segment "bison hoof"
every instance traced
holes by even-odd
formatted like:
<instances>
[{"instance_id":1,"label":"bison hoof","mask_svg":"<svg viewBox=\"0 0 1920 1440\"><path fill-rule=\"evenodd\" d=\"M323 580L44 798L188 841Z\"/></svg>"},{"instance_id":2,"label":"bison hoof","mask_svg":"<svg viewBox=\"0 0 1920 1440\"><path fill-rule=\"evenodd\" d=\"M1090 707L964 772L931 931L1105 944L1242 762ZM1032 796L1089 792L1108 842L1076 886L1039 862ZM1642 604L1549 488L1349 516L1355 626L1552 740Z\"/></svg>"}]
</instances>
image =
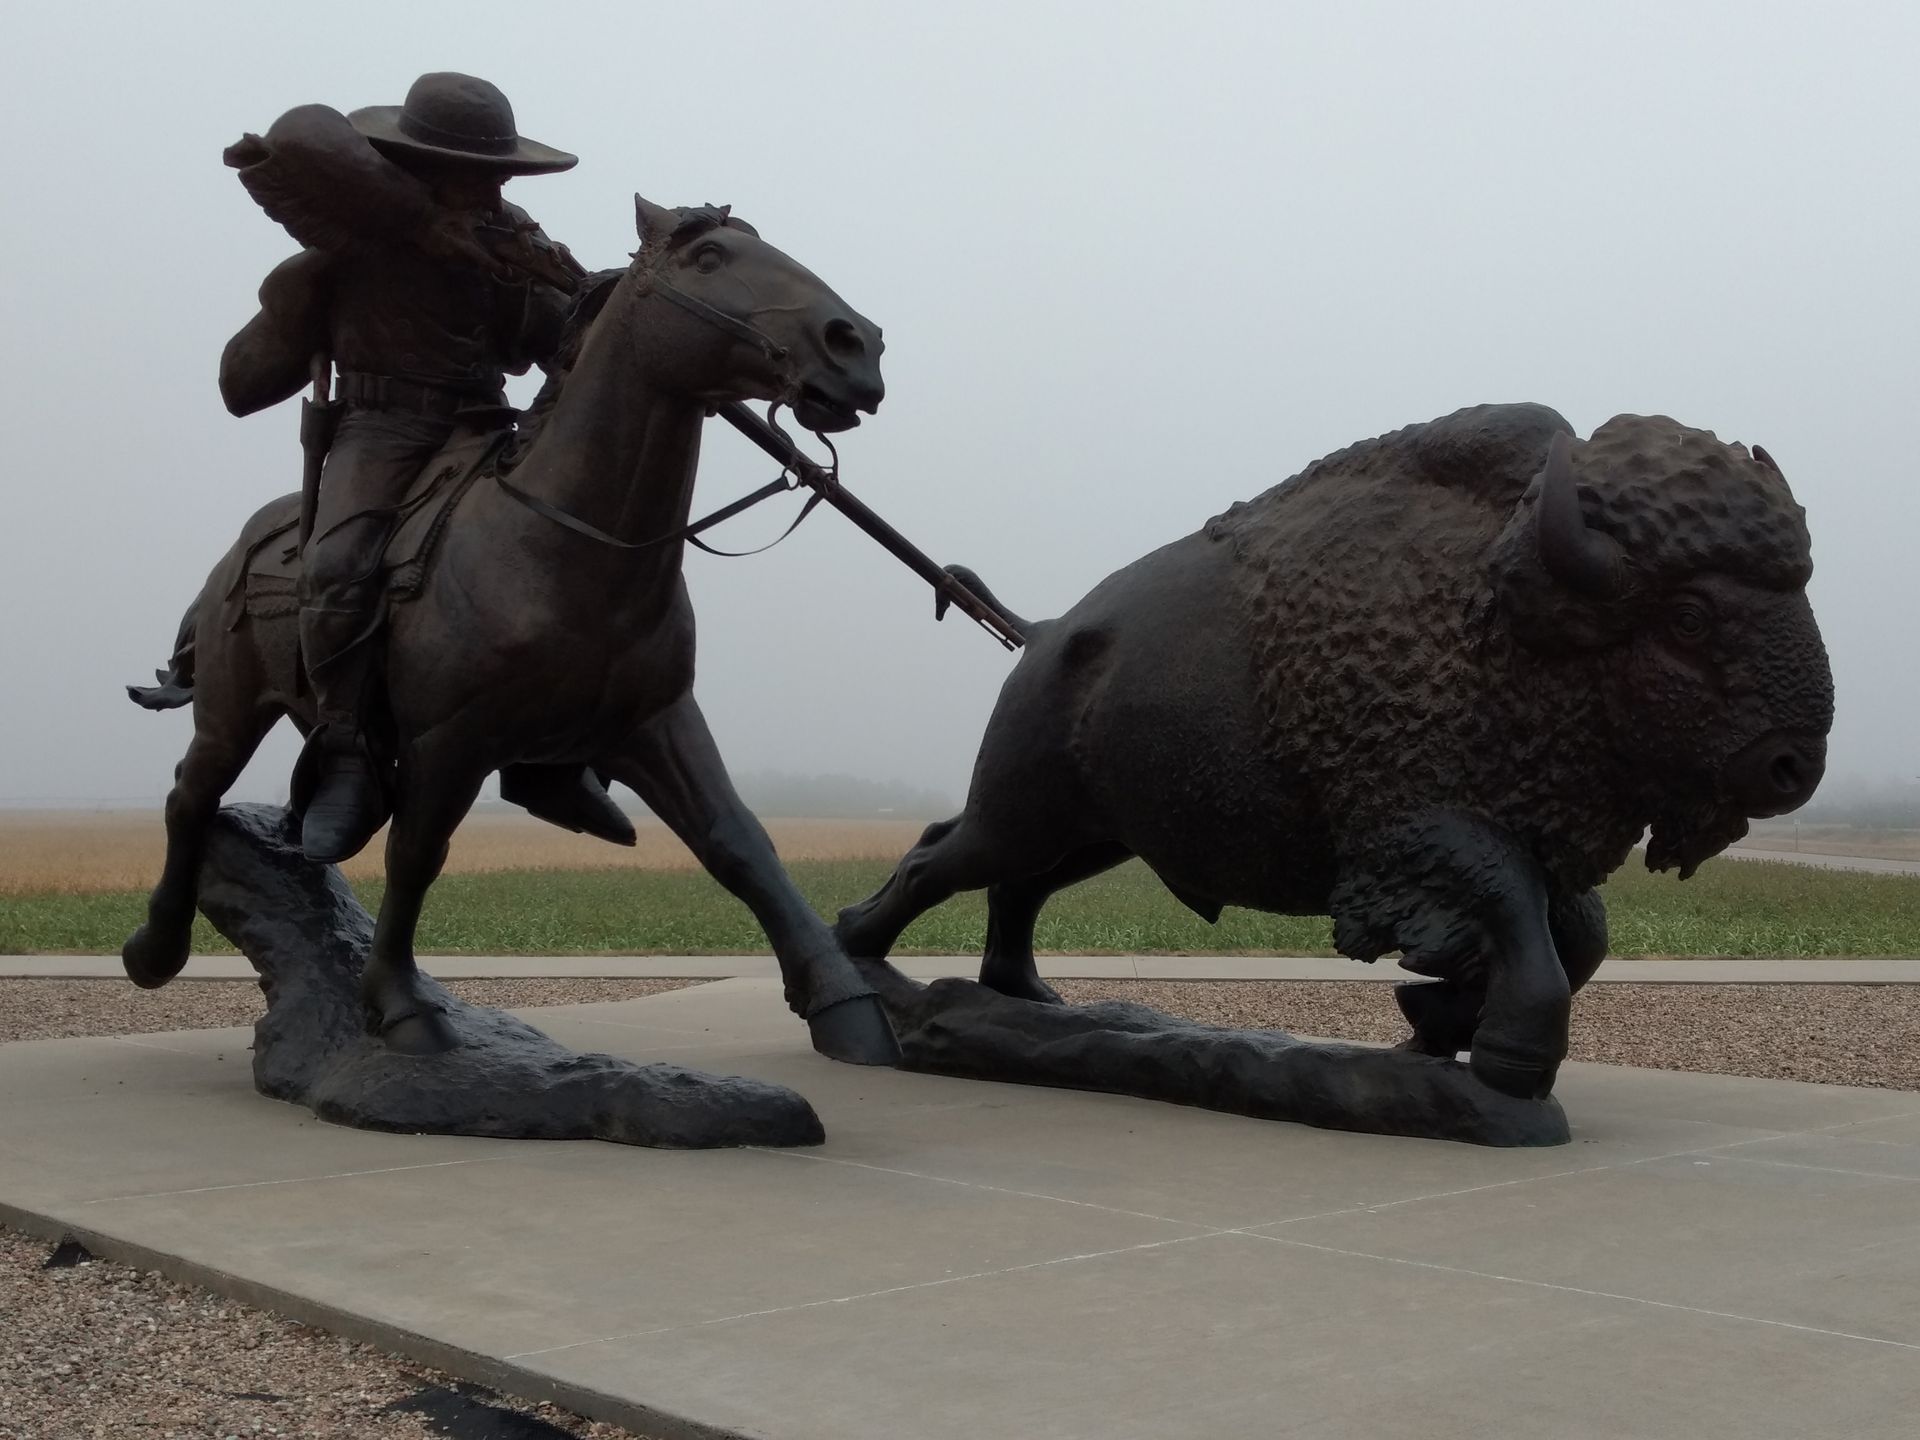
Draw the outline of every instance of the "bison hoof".
<instances>
[{"instance_id":1,"label":"bison hoof","mask_svg":"<svg viewBox=\"0 0 1920 1440\"><path fill-rule=\"evenodd\" d=\"M901 1052L878 996L863 995L832 1004L807 1019L813 1048L821 1055L848 1063L875 1066L893 1066L899 1064Z\"/></svg>"},{"instance_id":2,"label":"bison hoof","mask_svg":"<svg viewBox=\"0 0 1920 1440\"><path fill-rule=\"evenodd\" d=\"M1493 1089L1520 1099L1539 1099L1551 1094L1560 1062L1521 1055L1477 1044L1470 1054L1469 1067L1476 1078Z\"/></svg>"},{"instance_id":3,"label":"bison hoof","mask_svg":"<svg viewBox=\"0 0 1920 1440\"><path fill-rule=\"evenodd\" d=\"M191 951L191 925L163 926L150 921L139 926L122 947L123 966L130 980L141 988L156 989L166 984L184 968Z\"/></svg>"}]
</instances>

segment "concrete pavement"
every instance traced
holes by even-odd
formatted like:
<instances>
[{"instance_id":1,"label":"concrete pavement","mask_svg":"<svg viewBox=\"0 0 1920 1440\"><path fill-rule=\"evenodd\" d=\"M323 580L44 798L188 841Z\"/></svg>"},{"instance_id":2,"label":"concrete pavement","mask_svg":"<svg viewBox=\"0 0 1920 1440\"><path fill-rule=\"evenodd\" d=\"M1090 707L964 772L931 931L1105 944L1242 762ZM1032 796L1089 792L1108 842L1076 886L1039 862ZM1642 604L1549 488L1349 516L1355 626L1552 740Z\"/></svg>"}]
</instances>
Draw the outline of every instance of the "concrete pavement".
<instances>
[{"instance_id":1,"label":"concrete pavement","mask_svg":"<svg viewBox=\"0 0 1920 1440\"><path fill-rule=\"evenodd\" d=\"M1411 978L1390 961L1367 965L1337 957L1120 955L1116 956L1042 956L1040 970L1051 978L1174 980L1289 980L1389 982ZM1835 958L1806 960L1757 958L1608 960L1595 979L1599 982L1668 983L1920 984L1920 957ZM770 955L691 956L421 956L424 967L442 979L514 977L771 978L778 972ZM121 978L124 973L118 956L37 955L0 957L0 977ZM901 957L899 967L917 979L977 975L978 956ZM255 972L240 956L196 956L182 973L188 979L251 979Z\"/></svg>"},{"instance_id":2,"label":"concrete pavement","mask_svg":"<svg viewBox=\"0 0 1920 1440\"><path fill-rule=\"evenodd\" d=\"M752 1435L777 1440L1271 1440L1477 1440L1491 1434L1746 1440L1828 1433L1906 1440L1920 1411L1920 1094L1570 1064L1559 1087L1576 1139L1558 1151L1510 1151L1322 1132L1122 1099L840 1067L810 1054L771 981L738 979L637 1001L529 1012L568 1045L747 1073L797 1086L820 1108L830 1140L812 1151L672 1154L598 1144L488 1141L342 1131L251 1092L244 1029L0 1045L0 1217L137 1260L488 1382L664 1436Z\"/></svg>"}]
</instances>

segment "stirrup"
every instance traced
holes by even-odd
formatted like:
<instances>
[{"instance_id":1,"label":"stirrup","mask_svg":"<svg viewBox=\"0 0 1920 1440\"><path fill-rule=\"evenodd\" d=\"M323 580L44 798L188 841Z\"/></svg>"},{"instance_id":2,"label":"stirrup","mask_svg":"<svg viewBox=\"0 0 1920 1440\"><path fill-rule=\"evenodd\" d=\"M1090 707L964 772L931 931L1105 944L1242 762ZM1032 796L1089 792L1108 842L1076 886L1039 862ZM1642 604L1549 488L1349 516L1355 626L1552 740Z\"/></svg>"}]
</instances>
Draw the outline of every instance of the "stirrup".
<instances>
[{"instance_id":1,"label":"stirrup","mask_svg":"<svg viewBox=\"0 0 1920 1440\"><path fill-rule=\"evenodd\" d=\"M316 730L309 738L295 769L295 810L302 816L302 848L309 860L324 864L339 863L359 853L391 815L391 803L379 764L361 738L351 748L333 749L323 740L324 730Z\"/></svg>"}]
</instances>

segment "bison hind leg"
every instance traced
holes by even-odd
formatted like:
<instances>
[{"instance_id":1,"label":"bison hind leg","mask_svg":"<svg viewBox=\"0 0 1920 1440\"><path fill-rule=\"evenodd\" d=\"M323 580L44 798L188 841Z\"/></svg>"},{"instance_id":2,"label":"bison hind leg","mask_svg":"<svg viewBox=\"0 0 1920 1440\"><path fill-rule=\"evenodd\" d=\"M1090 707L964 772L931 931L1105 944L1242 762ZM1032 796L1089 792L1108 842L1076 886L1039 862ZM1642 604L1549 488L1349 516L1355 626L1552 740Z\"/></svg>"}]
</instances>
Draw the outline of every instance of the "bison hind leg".
<instances>
[{"instance_id":1,"label":"bison hind leg","mask_svg":"<svg viewBox=\"0 0 1920 1440\"><path fill-rule=\"evenodd\" d=\"M993 847L981 840L980 827L965 814L930 825L876 893L841 910L833 934L846 955L866 959L885 959L902 932L919 916L962 890L981 889L998 877Z\"/></svg>"},{"instance_id":2,"label":"bison hind leg","mask_svg":"<svg viewBox=\"0 0 1920 1440\"><path fill-rule=\"evenodd\" d=\"M1112 868L1131 857L1132 852L1119 842L1104 842L1077 849L1042 873L996 883L989 888L986 946L979 977L981 984L1010 997L1051 1004L1063 1003L1059 995L1039 976L1033 946L1035 926L1041 910L1051 895Z\"/></svg>"},{"instance_id":3,"label":"bison hind leg","mask_svg":"<svg viewBox=\"0 0 1920 1440\"><path fill-rule=\"evenodd\" d=\"M1000 885L1049 872L1086 842L1048 835L1044 819L1025 814L997 817L983 814L971 805L960 816L930 825L882 887L871 896L840 911L834 934L847 955L864 959L884 959L907 927L918 917L958 893Z\"/></svg>"}]
</instances>

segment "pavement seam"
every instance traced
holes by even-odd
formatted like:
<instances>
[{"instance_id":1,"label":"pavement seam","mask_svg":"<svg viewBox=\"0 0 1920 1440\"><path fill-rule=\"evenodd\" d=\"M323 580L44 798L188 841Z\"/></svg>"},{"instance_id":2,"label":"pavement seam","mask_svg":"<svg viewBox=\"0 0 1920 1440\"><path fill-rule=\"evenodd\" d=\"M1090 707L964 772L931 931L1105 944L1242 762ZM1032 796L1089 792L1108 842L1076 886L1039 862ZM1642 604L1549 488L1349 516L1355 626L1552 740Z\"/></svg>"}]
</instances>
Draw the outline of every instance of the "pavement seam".
<instances>
[{"instance_id":1,"label":"pavement seam","mask_svg":"<svg viewBox=\"0 0 1920 1440\"><path fill-rule=\"evenodd\" d=\"M1879 1172L1849 1168L1745 1156L1729 1156L1732 1160L1741 1163L1816 1172L1862 1178L1869 1178L1914 1184L1920 1184L1920 1175L1908 1175L1886 1172Z\"/></svg>"},{"instance_id":2,"label":"pavement seam","mask_svg":"<svg viewBox=\"0 0 1920 1440\"><path fill-rule=\"evenodd\" d=\"M1857 1341L1920 1353L1920 1344L1830 1329L1771 1318L1717 1310L1644 1297L1537 1280L1408 1258L1347 1249L1250 1231L1241 1232L1253 1238L1307 1250L1552 1291L1623 1302L1714 1318L1774 1327L1832 1338Z\"/></svg>"},{"instance_id":3,"label":"pavement seam","mask_svg":"<svg viewBox=\"0 0 1920 1440\"><path fill-rule=\"evenodd\" d=\"M744 1148L783 1158L837 1165L1011 1196L1063 1204L1122 1216L1178 1225L1194 1230L1227 1233L1199 1223L1037 1192L1030 1192L952 1177L860 1162L832 1156L803 1154L793 1151L753 1146Z\"/></svg>"},{"instance_id":4,"label":"pavement seam","mask_svg":"<svg viewBox=\"0 0 1920 1440\"><path fill-rule=\"evenodd\" d=\"M596 1338L502 1356L503 1362L514 1362L580 1348L621 1342L856 1302L1085 1261L1164 1248L1194 1240L1213 1238L1234 1232L1216 1231L1109 1249L1055 1257L994 1269L894 1286L857 1294L833 1297Z\"/></svg>"},{"instance_id":5,"label":"pavement seam","mask_svg":"<svg viewBox=\"0 0 1920 1440\"><path fill-rule=\"evenodd\" d=\"M209 1061L217 1062L225 1058L199 1050L194 1050L157 1044L149 1040L124 1036L104 1036L99 1038L105 1039L115 1044L179 1055Z\"/></svg>"},{"instance_id":6,"label":"pavement seam","mask_svg":"<svg viewBox=\"0 0 1920 1440\"><path fill-rule=\"evenodd\" d=\"M1480 1185L1290 1217L1253 1226L1241 1227L1238 1233L1250 1233L1308 1221L1358 1214L1368 1214L1396 1207L1523 1185L1593 1174L1698 1155L1711 1155L1746 1146L1831 1133L1856 1125L1884 1123L1920 1115L1919 1110L1867 1120L1851 1120L1805 1130L1773 1132L1709 1146L1702 1146L1577 1168L1509 1179ZM1910 1177L1886 1176L1897 1179ZM1833 1167L1803 1167L1825 1169Z\"/></svg>"},{"instance_id":7,"label":"pavement seam","mask_svg":"<svg viewBox=\"0 0 1920 1440\"><path fill-rule=\"evenodd\" d=\"M308 1183L470 1165L503 1163L508 1156L486 1156L355 1171L254 1181L154 1192L144 1192L86 1200L82 1204L89 1206L130 1201L172 1198L210 1193Z\"/></svg>"},{"instance_id":8,"label":"pavement seam","mask_svg":"<svg viewBox=\"0 0 1920 1440\"><path fill-rule=\"evenodd\" d=\"M603 1026L628 1030L652 1031L656 1033L703 1037L700 1043L704 1046L734 1042L738 1036L717 1036L710 1030L696 1030L649 1023L625 1022L595 1017L570 1015L565 1018L571 1023ZM531 1010L563 1009L576 1008L565 1006L529 1006L520 1008ZM642 1001L658 998L653 996L642 996L635 999ZM637 1003L634 1001L612 1003Z\"/></svg>"}]
</instances>

